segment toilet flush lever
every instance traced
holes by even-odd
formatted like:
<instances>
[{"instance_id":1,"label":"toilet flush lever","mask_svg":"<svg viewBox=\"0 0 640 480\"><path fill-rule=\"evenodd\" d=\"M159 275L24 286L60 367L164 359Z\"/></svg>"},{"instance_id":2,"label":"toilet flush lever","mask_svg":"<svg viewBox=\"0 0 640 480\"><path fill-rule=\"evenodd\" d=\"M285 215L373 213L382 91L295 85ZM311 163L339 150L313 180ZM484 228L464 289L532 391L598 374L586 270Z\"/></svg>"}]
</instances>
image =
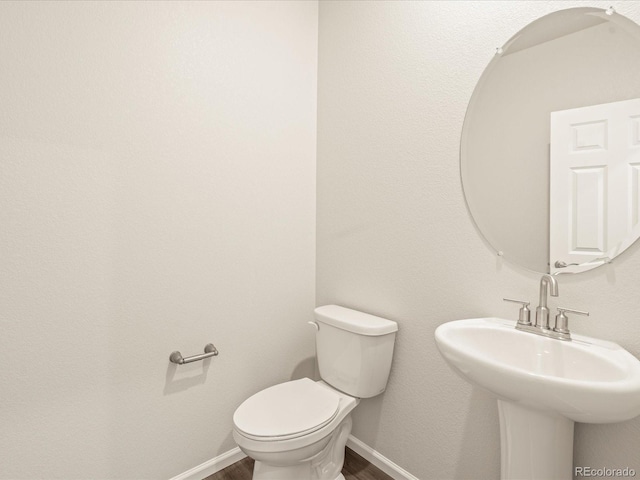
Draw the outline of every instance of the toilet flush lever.
<instances>
[{"instance_id":1,"label":"toilet flush lever","mask_svg":"<svg viewBox=\"0 0 640 480\"><path fill-rule=\"evenodd\" d=\"M307 322L307 323L313 326L319 331L319 325L318 323L313 321L311 321Z\"/></svg>"}]
</instances>

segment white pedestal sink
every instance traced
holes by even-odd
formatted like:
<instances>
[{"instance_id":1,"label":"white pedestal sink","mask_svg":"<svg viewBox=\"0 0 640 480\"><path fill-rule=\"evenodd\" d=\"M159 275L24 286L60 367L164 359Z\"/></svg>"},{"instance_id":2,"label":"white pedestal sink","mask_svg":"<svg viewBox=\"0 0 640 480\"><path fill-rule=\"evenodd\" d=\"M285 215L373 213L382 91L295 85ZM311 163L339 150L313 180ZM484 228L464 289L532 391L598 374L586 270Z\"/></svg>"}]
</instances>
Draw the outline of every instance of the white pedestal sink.
<instances>
[{"instance_id":1,"label":"white pedestal sink","mask_svg":"<svg viewBox=\"0 0 640 480\"><path fill-rule=\"evenodd\" d=\"M455 371L468 381L490 391L498 397L501 439L501 479L506 480L571 480L573 476L572 466L574 422L595 423L607 423L628 420L640 414L640 361L617 344L574 334L572 342L542 337L515 329L515 322L496 318L481 318L449 322L441 325L435 331L436 343L442 355Z\"/></svg>"}]
</instances>

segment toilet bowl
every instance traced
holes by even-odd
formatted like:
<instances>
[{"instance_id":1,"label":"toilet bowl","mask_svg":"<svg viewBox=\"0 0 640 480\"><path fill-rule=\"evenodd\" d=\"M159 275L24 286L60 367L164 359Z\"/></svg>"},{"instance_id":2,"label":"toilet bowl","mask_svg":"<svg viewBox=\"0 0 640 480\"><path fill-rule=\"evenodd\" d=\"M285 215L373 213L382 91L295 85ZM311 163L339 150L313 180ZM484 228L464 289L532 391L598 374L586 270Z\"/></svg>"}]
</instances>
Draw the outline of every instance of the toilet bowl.
<instances>
[{"instance_id":1,"label":"toilet bowl","mask_svg":"<svg viewBox=\"0 0 640 480\"><path fill-rule=\"evenodd\" d=\"M395 322L335 305L328 305L315 309L316 342L318 366L322 380L316 381L306 378L281 383L260 391L243 402L233 415L233 437L242 451L255 460L253 480L345 480L341 473L344 460L345 446L352 427L351 412L358 404L361 398L373 397L383 392L387 385L397 327Z\"/></svg>"},{"instance_id":2,"label":"toilet bowl","mask_svg":"<svg viewBox=\"0 0 640 480\"><path fill-rule=\"evenodd\" d=\"M345 447L351 428L351 412L360 400L333 389L323 381L315 382L307 377L273 386L254 395L244 402L236 411L233 418L234 426L233 436L240 449L256 461L253 480L334 480L342 478L340 473L343 464Z\"/></svg>"}]
</instances>

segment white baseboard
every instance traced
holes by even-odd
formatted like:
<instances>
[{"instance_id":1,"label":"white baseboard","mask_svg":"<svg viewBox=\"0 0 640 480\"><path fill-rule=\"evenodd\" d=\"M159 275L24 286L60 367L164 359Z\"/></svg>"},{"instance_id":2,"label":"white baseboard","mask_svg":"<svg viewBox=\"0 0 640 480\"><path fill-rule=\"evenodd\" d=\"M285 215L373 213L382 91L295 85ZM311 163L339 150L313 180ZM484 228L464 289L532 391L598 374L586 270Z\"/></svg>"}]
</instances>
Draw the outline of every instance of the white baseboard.
<instances>
[{"instance_id":1,"label":"white baseboard","mask_svg":"<svg viewBox=\"0 0 640 480\"><path fill-rule=\"evenodd\" d=\"M208 476L217 472L246 457L245 453L241 451L239 447L236 447L197 466L170 479L171 480L202 480Z\"/></svg>"},{"instance_id":2,"label":"white baseboard","mask_svg":"<svg viewBox=\"0 0 640 480\"><path fill-rule=\"evenodd\" d=\"M371 447L367 445L352 435L350 435L346 445L356 453L385 473L390 476L395 480L419 480L419 479L379 453Z\"/></svg>"},{"instance_id":3,"label":"white baseboard","mask_svg":"<svg viewBox=\"0 0 640 480\"><path fill-rule=\"evenodd\" d=\"M419 479L391 461L375 450L350 434L346 445L356 453L391 477L395 480L419 480ZM246 457L246 454L236 447L197 466L170 479L171 480L202 480L208 476L217 472Z\"/></svg>"}]
</instances>

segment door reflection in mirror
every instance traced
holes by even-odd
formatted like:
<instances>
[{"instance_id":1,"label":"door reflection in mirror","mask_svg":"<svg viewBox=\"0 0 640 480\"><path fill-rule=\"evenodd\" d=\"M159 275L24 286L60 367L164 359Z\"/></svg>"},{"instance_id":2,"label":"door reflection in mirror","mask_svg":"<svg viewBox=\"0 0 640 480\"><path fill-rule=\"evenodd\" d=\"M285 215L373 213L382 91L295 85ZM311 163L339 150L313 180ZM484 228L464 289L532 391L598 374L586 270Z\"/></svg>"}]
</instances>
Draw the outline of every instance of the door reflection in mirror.
<instances>
[{"instance_id":1,"label":"door reflection in mirror","mask_svg":"<svg viewBox=\"0 0 640 480\"><path fill-rule=\"evenodd\" d=\"M640 171L640 146L638 131L640 116L640 99L629 100L560 111L551 113L550 151L550 256L552 273L575 271L601 264L619 253L637 239L638 229L638 209L640 200L638 189L638 175ZM564 262L568 266L558 268Z\"/></svg>"}]
</instances>

